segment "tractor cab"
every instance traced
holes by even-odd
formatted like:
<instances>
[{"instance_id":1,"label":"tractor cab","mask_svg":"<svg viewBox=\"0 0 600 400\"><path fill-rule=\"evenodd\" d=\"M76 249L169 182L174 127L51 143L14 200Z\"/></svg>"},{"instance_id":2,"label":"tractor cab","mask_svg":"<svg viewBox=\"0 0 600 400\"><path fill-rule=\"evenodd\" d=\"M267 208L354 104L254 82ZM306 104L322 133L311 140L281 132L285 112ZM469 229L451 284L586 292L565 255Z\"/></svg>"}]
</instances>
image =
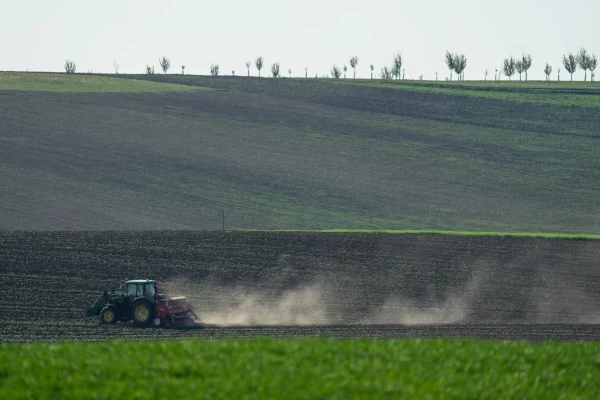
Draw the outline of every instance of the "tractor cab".
<instances>
[{"instance_id":1,"label":"tractor cab","mask_svg":"<svg viewBox=\"0 0 600 400\"><path fill-rule=\"evenodd\" d=\"M156 299L157 289L157 285L156 281L152 280L126 280L124 284L124 289L127 298L134 300L138 298L145 298L154 303Z\"/></svg>"}]
</instances>

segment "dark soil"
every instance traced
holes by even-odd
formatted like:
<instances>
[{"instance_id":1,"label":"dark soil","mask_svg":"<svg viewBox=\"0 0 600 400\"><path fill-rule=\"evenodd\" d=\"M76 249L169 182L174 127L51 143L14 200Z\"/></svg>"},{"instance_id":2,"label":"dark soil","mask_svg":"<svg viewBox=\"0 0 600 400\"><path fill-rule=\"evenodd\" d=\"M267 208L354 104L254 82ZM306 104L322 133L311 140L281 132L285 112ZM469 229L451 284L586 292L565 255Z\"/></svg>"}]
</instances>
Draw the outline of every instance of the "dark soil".
<instances>
[{"instance_id":1,"label":"dark soil","mask_svg":"<svg viewBox=\"0 0 600 400\"><path fill-rule=\"evenodd\" d=\"M5 342L203 337L222 338L263 336L282 337L324 336L329 337L470 337L487 339L570 340L599 340L600 331L595 324L600 323L600 270L598 266L600 241L551 239L418 235L250 232L5 232L0 232L0 311L4 320L0 340ZM104 289L115 288L125 277L158 279L173 291L188 297L203 323L191 329L163 329L137 328L128 324L101 326L96 318L85 318L84 311Z\"/></svg>"}]
</instances>

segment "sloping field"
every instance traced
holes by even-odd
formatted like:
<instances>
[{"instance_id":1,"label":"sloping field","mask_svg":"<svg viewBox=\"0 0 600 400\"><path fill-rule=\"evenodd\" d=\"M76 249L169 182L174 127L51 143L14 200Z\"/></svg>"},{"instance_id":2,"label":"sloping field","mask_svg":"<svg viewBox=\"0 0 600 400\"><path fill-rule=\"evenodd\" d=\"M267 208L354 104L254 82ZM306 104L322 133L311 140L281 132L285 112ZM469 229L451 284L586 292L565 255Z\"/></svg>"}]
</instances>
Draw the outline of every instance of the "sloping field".
<instances>
[{"instance_id":1,"label":"sloping field","mask_svg":"<svg viewBox=\"0 0 600 400\"><path fill-rule=\"evenodd\" d=\"M221 338L263 336L282 337L315 336L346 337L465 337L544 340L599 340L600 332L595 324L600 323L600 272L597 267L600 253L600 240L590 240L412 234L261 232L5 232L0 232L0 287L3 298L0 309L4 321L0 341L89 340L191 337ZM186 330L142 329L123 324L100 326L97 319L84 317L84 311L104 289L116 288L125 277L158 279L174 292L188 296L205 327Z\"/></svg>"},{"instance_id":2,"label":"sloping field","mask_svg":"<svg viewBox=\"0 0 600 400\"><path fill-rule=\"evenodd\" d=\"M130 76L159 82L100 77L20 74L14 83L14 74L0 74L0 229L220 229L224 211L227 228L266 229L436 229L453 230L592 233L600 232L600 132L599 92L595 89L561 86L550 90L533 86L468 87L319 80L181 76Z\"/></svg>"},{"instance_id":3,"label":"sloping field","mask_svg":"<svg viewBox=\"0 0 600 400\"><path fill-rule=\"evenodd\" d=\"M113 77L104 77L85 74L69 75L65 74L45 73L0 73L0 90L7 91L38 91L61 92L104 93L155 93L200 91L207 89L197 86L181 85L128 79L124 80Z\"/></svg>"}]
</instances>

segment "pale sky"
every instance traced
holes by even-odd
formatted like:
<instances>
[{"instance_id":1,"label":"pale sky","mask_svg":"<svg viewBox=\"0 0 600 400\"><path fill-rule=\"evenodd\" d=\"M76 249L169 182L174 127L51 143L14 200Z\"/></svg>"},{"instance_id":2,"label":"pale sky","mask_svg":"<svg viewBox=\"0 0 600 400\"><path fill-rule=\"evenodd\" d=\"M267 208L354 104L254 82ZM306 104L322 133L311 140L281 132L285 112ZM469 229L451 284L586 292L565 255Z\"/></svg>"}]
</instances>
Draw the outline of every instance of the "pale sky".
<instances>
[{"instance_id":1,"label":"pale sky","mask_svg":"<svg viewBox=\"0 0 600 400\"><path fill-rule=\"evenodd\" d=\"M545 1L529 0L479 1L475 0L447 1L438 0L405 2L399 1L276 1L272 0L212 2L195 1L55 0L10 1L1 0L0 47L0 71L62 71L65 59L75 60L78 72L114 72L113 63L117 59L121 73L144 73L146 64L154 65L159 72L158 58L163 55L172 59L170 73L181 73L181 64L186 65L185 74L208 74L212 63L220 64L221 74L246 75L245 62L262 55L266 61L261 76L270 76L270 65L279 60L282 71L292 70L292 76L303 76L306 66L310 77L327 74L333 64L347 65L351 76L349 57L358 55L357 77L369 78L369 64L374 64L377 74L383 65L390 65L395 52L402 52L407 79L417 79L422 73L425 79L435 79L436 69L442 81L449 74L444 63L445 50L465 54L467 58L466 79L483 79L485 69L489 70L488 78L493 80L494 68L500 68L505 57L531 53L534 61L529 74L530 79L544 79L543 68L546 62L552 64L555 78L563 54L578 51L581 46L600 57L600 0ZM583 80L583 72L578 70L573 79ZM256 69L252 67L251 74L256 75Z\"/></svg>"}]
</instances>

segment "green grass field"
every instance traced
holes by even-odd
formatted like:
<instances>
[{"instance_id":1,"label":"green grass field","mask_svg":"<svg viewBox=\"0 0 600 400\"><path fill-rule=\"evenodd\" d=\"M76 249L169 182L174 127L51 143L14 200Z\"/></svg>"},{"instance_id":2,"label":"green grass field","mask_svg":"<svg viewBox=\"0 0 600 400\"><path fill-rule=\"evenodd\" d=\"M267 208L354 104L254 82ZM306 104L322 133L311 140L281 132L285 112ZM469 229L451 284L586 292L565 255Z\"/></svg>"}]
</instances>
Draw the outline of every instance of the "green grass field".
<instances>
[{"instance_id":1,"label":"green grass field","mask_svg":"<svg viewBox=\"0 0 600 400\"><path fill-rule=\"evenodd\" d=\"M442 82L418 81L348 80L330 80L336 84L361 85L372 87L388 88L397 90L444 94L450 96L466 96L522 103L541 104L570 107L583 107L593 109L600 109L600 84L588 82L551 82L549 86L546 82L534 81L482 81Z\"/></svg>"},{"instance_id":2,"label":"green grass field","mask_svg":"<svg viewBox=\"0 0 600 400\"><path fill-rule=\"evenodd\" d=\"M392 234L439 235L474 236L509 237L534 238L558 239L581 240L600 240L600 235L586 234L565 234L543 233L513 232L493 232L471 231L453 231L431 230L390 230L342 229L327 229L325 230L311 231L314 232L342 233L363 233L386 234Z\"/></svg>"},{"instance_id":3,"label":"green grass field","mask_svg":"<svg viewBox=\"0 0 600 400\"><path fill-rule=\"evenodd\" d=\"M291 340L256 339L228 341L201 341L121 342L55 344L0 345L0 397L8 399L83 399L212 398L245 399L261 398L302 399L330 398L351 399L429 398L510 399L522 398L591 399L598 395L600 376L600 345L596 343L576 343L483 342L468 340L337 340L312 339Z\"/></svg>"},{"instance_id":4,"label":"green grass field","mask_svg":"<svg viewBox=\"0 0 600 400\"><path fill-rule=\"evenodd\" d=\"M85 75L2 73L0 81L14 80L10 90L0 90L0 108L4 129L0 141L0 186L11 189L0 193L0 229L221 229L221 211L226 213L226 227L245 229L340 229L439 230L481 232L536 232L596 234L600 233L600 191L599 92L594 85L583 82L552 84L549 89L539 82L442 82L256 78L173 75L89 76ZM113 87L118 93L85 93L91 88ZM144 87L147 93L127 93ZM159 93L163 87L175 91Z\"/></svg>"},{"instance_id":5,"label":"green grass field","mask_svg":"<svg viewBox=\"0 0 600 400\"><path fill-rule=\"evenodd\" d=\"M10 73L0 72L0 90L13 90L63 92L99 93L155 93L178 92L200 91L204 88L165 83L147 82L136 80L128 80L106 77L101 77L85 74L57 74L35 73Z\"/></svg>"}]
</instances>

